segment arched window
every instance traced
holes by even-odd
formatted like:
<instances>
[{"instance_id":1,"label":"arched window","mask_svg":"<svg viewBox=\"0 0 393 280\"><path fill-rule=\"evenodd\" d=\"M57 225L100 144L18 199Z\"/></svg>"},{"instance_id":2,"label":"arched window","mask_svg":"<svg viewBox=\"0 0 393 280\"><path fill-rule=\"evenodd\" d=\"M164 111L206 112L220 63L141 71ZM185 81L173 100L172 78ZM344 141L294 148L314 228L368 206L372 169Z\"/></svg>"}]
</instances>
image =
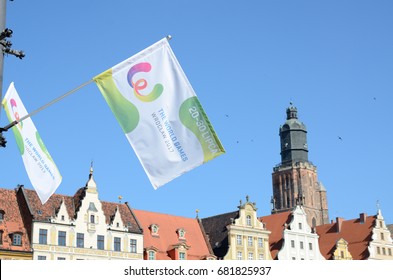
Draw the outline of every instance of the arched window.
<instances>
[{"instance_id":1,"label":"arched window","mask_svg":"<svg viewBox=\"0 0 393 280\"><path fill-rule=\"evenodd\" d=\"M316 220L314 216L312 219L312 227L315 228L316 226Z\"/></svg>"}]
</instances>

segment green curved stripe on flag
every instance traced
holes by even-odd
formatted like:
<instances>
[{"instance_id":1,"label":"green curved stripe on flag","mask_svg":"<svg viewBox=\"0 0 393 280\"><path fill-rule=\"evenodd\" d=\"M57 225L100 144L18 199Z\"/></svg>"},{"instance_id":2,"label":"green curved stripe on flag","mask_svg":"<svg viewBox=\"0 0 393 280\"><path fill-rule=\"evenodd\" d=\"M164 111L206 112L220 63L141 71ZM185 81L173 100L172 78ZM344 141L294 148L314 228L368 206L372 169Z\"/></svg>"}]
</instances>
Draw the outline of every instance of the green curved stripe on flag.
<instances>
[{"instance_id":1,"label":"green curved stripe on flag","mask_svg":"<svg viewBox=\"0 0 393 280\"><path fill-rule=\"evenodd\" d=\"M12 128L15 138L17 145L21 155L22 155L23 157L25 145L24 147L24 141L21 134L19 130L16 126L13 126ZM12 119L8 106L4 106L5 111L8 119L10 121L12 121ZM3 104L7 104L7 100L3 99Z\"/></svg>"},{"instance_id":2,"label":"green curved stripe on flag","mask_svg":"<svg viewBox=\"0 0 393 280\"><path fill-rule=\"evenodd\" d=\"M112 69L110 69L93 78L112 111L118 121L124 132L126 134L134 130L137 126L140 118L139 113L135 105L133 104L122 95L118 89L113 79L112 74Z\"/></svg>"},{"instance_id":3,"label":"green curved stripe on flag","mask_svg":"<svg viewBox=\"0 0 393 280\"><path fill-rule=\"evenodd\" d=\"M184 101L180 107L179 112L179 117L183 125L190 129L197 138L201 145L204 155L204 163L212 159L225 152L225 151L218 138L212 126L199 101L196 96L188 98Z\"/></svg>"}]
</instances>

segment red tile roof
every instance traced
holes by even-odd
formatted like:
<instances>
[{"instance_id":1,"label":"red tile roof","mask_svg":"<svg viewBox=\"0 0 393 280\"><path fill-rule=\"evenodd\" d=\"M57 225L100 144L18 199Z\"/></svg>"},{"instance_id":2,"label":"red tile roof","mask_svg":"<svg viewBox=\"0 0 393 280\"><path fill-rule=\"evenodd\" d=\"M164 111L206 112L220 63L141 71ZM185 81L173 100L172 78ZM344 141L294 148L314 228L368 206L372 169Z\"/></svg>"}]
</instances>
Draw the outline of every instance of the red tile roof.
<instances>
[{"instance_id":1,"label":"red tile roof","mask_svg":"<svg viewBox=\"0 0 393 280\"><path fill-rule=\"evenodd\" d=\"M210 249L200 225L198 219L194 218L189 218L154 212L132 209L143 229L144 235L144 248L154 248L157 250L156 259L163 260L171 260L170 251L180 243L185 243L189 248L187 251L187 260L200 260L212 255L211 249ZM151 233L150 227L153 223L159 226L158 236L153 236ZM185 239L179 239L177 232L178 229L184 229L186 233L185 235Z\"/></svg>"},{"instance_id":2,"label":"red tile roof","mask_svg":"<svg viewBox=\"0 0 393 280\"><path fill-rule=\"evenodd\" d=\"M53 194L45 204L43 205L39 199L37 194L34 190L30 190L23 188L30 211L36 221L48 221L50 218L55 216L60 207L63 200L66 206L67 212L70 218L72 219L76 218L77 212L86 193L86 188L80 188L73 197L59 194ZM138 233L142 233L142 230L127 203L123 204L110 202L101 201L103 211L106 218L106 223L110 224L118 208L123 222L130 232Z\"/></svg>"},{"instance_id":3,"label":"red tile roof","mask_svg":"<svg viewBox=\"0 0 393 280\"><path fill-rule=\"evenodd\" d=\"M283 232L285 228L285 224L289 224L292 218L292 211L280 212L282 213L273 214L268 216L260 217L259 220L265 224L267 230L271 231L269 238L269 243L271 254L273 260L277 259L277 255L281 248L283 243Z\"/></svg>"},{"instance_id":4,"label":"red tile roof","mask_svg":"<svg viewBox=\"0 0 393 280\"><path fill-rule=\"evenodd\" d=\"M0 223L0 230L2 233L2 242L0 245L0 249L3 250L19 251L30 252L31 250L30 242L28 234L25 226L23 222L21 213L18 205L17 198L15 190L0 189L0 210L4 215L4 219ZM18 233L22 234L22 246L16 246L12 245L12 233Z\"/></svg>"},{"instance_id":5,"label":"red tile roof","mask_svg":"<svg viewBox=\"0 0 393 280\"><path fill-rule=\"evenodd\" d=\"M319 245L321 254L327 259L332 259L335 250L336 242L341 238L348 242L348 249L354 260L363 260L368 259L369 255L368 248L369 242L371 241L372 231L377 216L367 216L365 222L362 222L360 218L349 220L343 220L341 224L341 228L338 232L338 223L336 222L329 224L321 225L316 227L316 231L319 236Z\"/></svg>"}]
</instances>

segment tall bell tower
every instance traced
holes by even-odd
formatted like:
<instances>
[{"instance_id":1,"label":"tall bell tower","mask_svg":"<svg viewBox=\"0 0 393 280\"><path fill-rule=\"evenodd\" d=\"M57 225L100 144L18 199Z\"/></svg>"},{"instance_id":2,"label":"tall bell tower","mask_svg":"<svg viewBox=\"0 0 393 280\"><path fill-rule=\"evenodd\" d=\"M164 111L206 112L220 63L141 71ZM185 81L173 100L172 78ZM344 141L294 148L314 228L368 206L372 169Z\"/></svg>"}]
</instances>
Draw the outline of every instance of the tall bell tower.
<instances>
[{"instance_id":1,"label":"tall bell tower","mask_svg":"<svg viewBox=\"0 0 393 280\"><path fill-rule=\"evenodd\" d=\"M280 127L279 132L281 148L281 163L273 168L272 179L273 186L272 207L272 214L279 213L285 211L292 210L297 205L302 205L307 215L308 222L310 226L314 227L318 225L329 223L326 189L318 180L317 175L317 168L308 159L307 130L305 125L298 119L297 112L297 108L291 105L286 111L287 115L287 119L284 124Z\"/></svg>"}]
</instances>

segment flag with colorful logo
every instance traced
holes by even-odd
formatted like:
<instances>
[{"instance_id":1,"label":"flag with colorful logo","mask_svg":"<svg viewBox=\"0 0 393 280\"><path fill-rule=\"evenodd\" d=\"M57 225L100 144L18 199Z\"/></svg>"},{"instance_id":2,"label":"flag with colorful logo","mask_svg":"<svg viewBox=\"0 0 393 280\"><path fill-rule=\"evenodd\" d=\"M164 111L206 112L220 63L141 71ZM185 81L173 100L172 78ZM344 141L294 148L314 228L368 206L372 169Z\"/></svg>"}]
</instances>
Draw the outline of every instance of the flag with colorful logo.
<instances>
[{"instance_id":1,"label":"flag with colorful logo","mask_svg":"<svg viewBox=\"0 0 393 280\"><path fill-rule=\"evenodd\" d=\"M31 118L27 118L12 127L18 148L20 152L29 178L39 197L43 205L55 191L62 181L62 177L51 156L45 146ZM2 102L6 112L8 119L11 123L20 119L28 115L26 110L15 88L14 83L11 83Z\"/></svg>"},{"instance_id":2,"label":"flag with colorful logo","mask_svg":"<svg viewBox=\"0 0 393 280\"><path fill-rule=\"evenodd\" d=\"M187 78L170 47L166 37L146 49L93 78L118 121L141 163L150 181L155 189L163 185L184 173L226 152L225 151Z\"/></svg>"}]
</instances>

